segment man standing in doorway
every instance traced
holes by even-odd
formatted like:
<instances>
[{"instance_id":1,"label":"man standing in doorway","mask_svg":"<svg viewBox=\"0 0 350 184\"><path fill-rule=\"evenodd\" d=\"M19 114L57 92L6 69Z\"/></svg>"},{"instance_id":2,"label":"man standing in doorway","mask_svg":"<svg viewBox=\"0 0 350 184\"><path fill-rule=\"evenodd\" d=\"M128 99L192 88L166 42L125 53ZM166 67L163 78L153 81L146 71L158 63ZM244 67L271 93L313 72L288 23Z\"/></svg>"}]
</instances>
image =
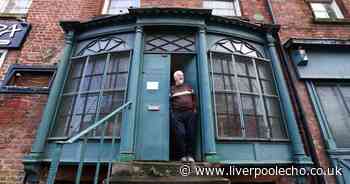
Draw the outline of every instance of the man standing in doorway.
<instances>
[{"instance_id":1,"label":"man standing in doorway","mask_svg":"<svg viewBox=\"0 0 350 184\"><path fill-rule=\"evenodd\" d=\"M175 129L175 149L177 159L181 158L181 161L187 161L194 162L194 154L195 156L194 147L195 143L196 113L196 97L194 93L193 88L189 85L184 83L184 75L182 71L178 70L179 71L174 72L174 77L175 85L171 87L171 94L172 116L172 122Z\"/></svg>"}]
</instances>

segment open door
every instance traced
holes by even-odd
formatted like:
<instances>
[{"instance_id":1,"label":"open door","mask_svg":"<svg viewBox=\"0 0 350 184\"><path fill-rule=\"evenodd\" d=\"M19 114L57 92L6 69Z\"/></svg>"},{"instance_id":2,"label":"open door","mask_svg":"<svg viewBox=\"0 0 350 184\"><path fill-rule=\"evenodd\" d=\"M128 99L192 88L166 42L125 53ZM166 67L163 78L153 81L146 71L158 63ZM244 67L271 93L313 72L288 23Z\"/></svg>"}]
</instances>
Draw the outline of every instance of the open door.
<instances>
[{"instance_id":1,"label":"open door","mask_svg":"<svg viewBox=\"0 0 350 184\"><path fill-rule=\"evenodd\" d=\"M173 73L178 70L179 70L183 71L185 79L185 83L190 84L192 87L196 95L197 101L197 113L200 112L199 109L199 103L200 99L199 98L197 68L196 59L195 55L191 54L172 54L171 59L171 72L170 76L172 84L170 85L174 85ZM201 127L200 118L199 114L197 114L197 118L196 137L196 143L195 148L196 152L195 159L198 161L202 160L201 149ZM174 151L175 147L174 145L176 140L172 140L173 136L172 135L170 139L171 143L171 158L173 159L175 158ZM170 133L174 134L174 131Z\"/></svg>"},{"instance_id":2,"label":"open door","mask_svg":"<svg viewBox=\"0 0 350 184\"><path fill-rule=\"evenodd\" d=\"M170 82L169 76L170 74L170 61L171 59L170 54L145 54L142 73L142 83L140 109L140 114L138 126L136 151L137 149L136 158L139 160L169 160L169 104Z\"/></svg>"}]
</instances>

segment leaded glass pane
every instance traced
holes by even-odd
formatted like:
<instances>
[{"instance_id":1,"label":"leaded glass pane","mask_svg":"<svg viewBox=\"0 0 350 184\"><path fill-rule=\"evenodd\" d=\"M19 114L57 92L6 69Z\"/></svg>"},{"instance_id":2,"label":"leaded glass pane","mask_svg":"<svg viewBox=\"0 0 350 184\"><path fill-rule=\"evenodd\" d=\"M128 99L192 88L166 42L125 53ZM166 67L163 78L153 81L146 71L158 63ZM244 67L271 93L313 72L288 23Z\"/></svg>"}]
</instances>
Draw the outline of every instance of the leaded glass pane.
<instances>
[{"instance_id":1,"label":"leaded glass pane","mask_svg":"<svg viewBox=\"0 0 350 184\"><path fill-rule=\"evenodd\" d=\"M251 44L245 41L237 39L229 38L225 39L223 39L217 42L216 43L211 49L211 51L215 52L228 53L234 53L246 56L263 58L263 55Z\"/></svg>"},{"instance_id":2,"label":"leaded glass pane","mask_svg":"<svg viewBox=\"0 0 350 184\"><path fill-rule=\"evenodd\" d=\"M184 34L185 33L180 33L168 32L170 33L156 34L148 33L145 38L144 51L147 52L151 52L156 53L161 52L170 52L189 53L194 53L195 51L195 38L194 33L190 33Z\"/></svg>"},{"instance_id":3,"label":"leaded glass pane","mask_svg":"<svg viewBox=\"0 0 350 184\"><path fill-rule=\"evenodd\" d=\"M78 50L77 50L75 55L77 56L81 56L92 55L97 54L103 52L122 51L128 50L130 49L126 42L120 38L115 36L110 36L112 37L108 37L98 38L93 40L86 43L83 43L83 45L79 46Z\"/></svg>"}]
</instances>

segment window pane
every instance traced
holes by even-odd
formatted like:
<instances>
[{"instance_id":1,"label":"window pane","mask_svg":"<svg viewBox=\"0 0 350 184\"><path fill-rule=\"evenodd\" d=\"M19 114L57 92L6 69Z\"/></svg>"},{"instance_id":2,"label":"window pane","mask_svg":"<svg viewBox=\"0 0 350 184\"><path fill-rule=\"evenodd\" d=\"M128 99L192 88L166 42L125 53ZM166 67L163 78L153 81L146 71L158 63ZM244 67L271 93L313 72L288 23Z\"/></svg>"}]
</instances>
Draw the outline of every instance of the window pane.
<instances>
[{"instance_id":1,"label":"window pane","mask_svg":"<svg viewBox=\"0 0 350 184\"><path fill-rule=\"evenodd\" d=\"M330 18L330 17L327 12L319 11L315 11L314 13L317 18Z\"/></svg>"},{"instance_id":2,"label":"window pane","mask_svg":"<svg viewBox=\"0 0 350 184\"><path fill-rule=\"evenodd\" d=\"M258 93L258 89L257 80L256 78L249 78L239 77L239 82L238 80L239 87L239 91L245 93Z\"/></svg>"},{"instance_id":3,"label":"window pane","mask_svg":"<svg viewBox=\"0 0 350 184\"><path fill-rule=\"evenodd\" d=\"M121 14L128 13L128 8L133 6L132 0L110 0L110 3L108 7L107 12L109 14Z\"/></svg>"},{"instance_id":4,"label":"window pane","mask_svg":"<svg viewBox=\"0 0 350 184\"><path fill-rule=\"evenodd\" d=\"M124 96L124 92L105 92L103 95L102 99L101 104L99 119L101 119L118 108L120 106L123 104ZM116 123L119 124L121 124L121 116L119 112L119 117L116 119L113 118L106 123L107 128L106 129L105 135L112 135L112 129L113 127L112 122L117 121ZM102 135L103 127L104 126L99 126L96 131L96 135ZM118 128L117 132L119 136L119 128ZM119 127L121 126L119 125L116 126Z\"/></svg>"},{"instance_id":5,"label":"window pane","mask_svg":"<svg viewBox=\"0 0 350 184\"><path fill-rule=\"evenodd\" d=\"M337 86L326 86L320 85L316 87L318 95L320 99L324 113L326 114L326 117L336 143L337 147L342 148L350 148L350 133L349 135L350 129L350 115L344 100L341 95L340 91Z\"/></svg>"},{"instance_id":6,"label":"window pane","mask_svg":"<svg viewBox=\"0 0 350 184\"><path fill-rule=\"evenodd\" d=\"M343 96L346 104L347 106L347 110L350 110L350 86L341 86L340 89Z\"/></svg>"},{"instance_id":7,"label":"window pane","mask_svg":"<svg viewBox=\"0 0 350 184\"><path fill-rule=\"evenodd\" d=\"M84 73L85 78L83 82L82 92L83 91L93 91L98 90L101 88L102 84L102 80L104 71L104 67L106 62L106 55L99 55L97 56L91 56L90 59L91 62L88 62L87 66L85 67L87 68L85 74Z\"/></svg>"},{"instance_id":8,"label":"window pane","mask_svg":"<svg viewBox=\"0 0 350 184\"><path fill-rule=\"evenodd\" d=\"M236 63L237 69L238 76L239 75L247 76L256 77L256 73L252 62L252 59L248 57L240 56L235 56Z\"/></svg>"},{"instance_id":9,"label":"window pane","mask_svg":"<svg viewBox=\"0 0 350 184\"><path fill-rule=\"evenodd\" d=\"M335 0L333 0L333 1L330 5L330 7L335 15L336 18L344 18L344 17L340 9Z\"/></svg>"},{"instance_id":10,"label":"window pane","mask_svg":"<svg viewBox=\"0 0 350 184\"><path fill-rule=\"evenodd\" d=\"M29 6L31 2L31 0L9 0L5 6L4 13L27 13Z\"/></svg>"},{"instance_id":11,"label":"window pane","mask_svg":"<svg viewBox=\"0 0 350 184\"><path fill-rule=\"evenodd\" d=\"M241 134L240 119L239 114L235 115L225 114L218 114L217 120L218 120L218 132L220 137L240 137L243 135Z\"/></svg>"},{"instance_id":12,"label":"window pane","mask_svg":"<svg viewBox=\"0 0 350 184\"><path fill-rule=\"evenodd\" d=\"M325 8L324 4L320 3L311 3L311 8L312 6L313 11L321 11L326 12L326 8Z\"/></svg>"},{"instance_id":13,"label":"window pane","mask_svg":"<svg viewBox=\"0 0 350 184\"><path fill-rule=\"evenodd\" d=\"M59 116L58 115L57 120L54 127L52 131L52 135L50 136L57 137L62 137L66 136L65 130L68 125L70 121L70 116Z\"/></svg>"},{"instance_id":14,"label":"window pane","mask_svg":"<svg viewBox=\"0 0 350 184\"><path fill-rule=\"evenodd\" d=\"M265 124L263 119L264 113L263 106L261 103L260 97L259 96L251 95L243 95L241 96L242 100L244 119L244 123L246 131L246 135L247 137L256 138L265 138L269 137L269 128L267 124Z\"/></svg>"},{"instance_id":15,"label":"window pane","mask_svg":"<svg viewBox=\"0 0 350 184\"><path fill-rule=\"evenodd\" d=\"M127 80L128 76L127 72L129 67L129 53L126 52L124 53L113 54L109 63L106 81L105 82L105 89L114 89L123 90L126 88L127 84Z\"/></svg>"},{"instance_id":16,"label":"window pane","mask_svg":"<svg viewBox=\"0 0 350 184\"><path fill-rule=\"evenodd\" d=\"M336 1L333 0L332 3L311 3L311 7L314 13L317 18L344 18L344 17L341 11L336 2Z\"/></svg>"},{"instance_id":17,"label":"window pane","mask_svg":"<svg viewBox=\"0 0 350 184\"><path fill-rule=\"evenodd\" d=\"M241 128L239 114L237 99L237 98L236 94L217 94L215 97L217 101L216 102L217 117L219 132L219 136L224 137L237 137L241 136Z\"/></svg>"},{"instance_id":18,"label":"window pane","mask_svg":"<svg viewBox=\"0 0 350 184\"><path fill-rule=\"evenodd\" d=\"M267 110L266 108L267 112L267 115L270 116L281 116L280 109L279 100L277 98L265 97L264 98L265 103Z\"/></svg>"},{"instance_id":19,"label":"window pane","mask_svg":"<svg viewBox=\"0 0 350 184\"><path fill-rule=\"evenodd\" d=\"M66 83L64 93L77 92L79 89L80 84L83 72L84 66L84 60L87 58L82 58L84 59L73 60L71 61L71 65L70 69L69 76Z\"/></svg>"},{"instance_id":20,"label":"window pane","mask_svg":"<svg viewBox=\"0 0 350 184\"><path fill-rule=\"evenodd\" d=\"M212 13L213 15L226 16L237 16L241 15L237 12L241 12L239 10L239 5L236 0L204 0L203 3L203 7L205 8L212 9Z\"/></svg>"},{"instance_id":21,"label":"window pane","mask_svg":"<svg viewBox=\"0 0 350 184\"><path fill-rule=\"evenodd\" d=\"M272 137L278 139L286 139L287 137L285 128L283 124L283 122L281 118L282 117L268 117L268 120L271 126Z\"/></svg>"}]
</instances>

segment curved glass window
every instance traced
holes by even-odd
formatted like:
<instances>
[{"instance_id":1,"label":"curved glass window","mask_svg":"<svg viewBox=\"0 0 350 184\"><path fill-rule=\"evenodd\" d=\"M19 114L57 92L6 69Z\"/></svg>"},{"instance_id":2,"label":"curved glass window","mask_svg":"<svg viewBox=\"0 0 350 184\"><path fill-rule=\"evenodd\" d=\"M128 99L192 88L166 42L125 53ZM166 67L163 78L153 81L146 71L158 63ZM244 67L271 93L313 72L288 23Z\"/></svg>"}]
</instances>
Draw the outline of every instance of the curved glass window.
<instances>
[{"instance_id":1,"label":"curved glass window","mask_svg":"<svg viewBox=\"0 0 350 184\"><path fill-rule=\"evenodd\" d=\"M92 41L77 53L78 56L71 59L70 70L66 81L56 119L55 125L51 136L56 137L62 137L71 136L79 132L110 113L124 103L126 96L126 92L131 51L125 51L107 52L121 46L126 47L126 44L120 39L110 37L110 39L97 39ZM117 121L116 127L119 136L119 129L122 115L118 114L113 121ZM102 133L98 128L91 136L98 136ZM106 135L111 135L112 131L112 127L107 127ZM111 126L115 123L108 123L106 124Z\"/></svg>"},{"instance_id":2,"label":"curved glass window","mask_svg":"<svg viewBox=\"0 0 350 184\"><path fill-rule=\"evenodd\" d=\"M217 132L218 138L261 139L285 139L287 138L280 107L279 97L275 87L274 80L269 60L265 59L261 53L250 44L242 40L228 38L216 42L209 52L210 68L214 98Z\"/></svg>"}]
</instances>

